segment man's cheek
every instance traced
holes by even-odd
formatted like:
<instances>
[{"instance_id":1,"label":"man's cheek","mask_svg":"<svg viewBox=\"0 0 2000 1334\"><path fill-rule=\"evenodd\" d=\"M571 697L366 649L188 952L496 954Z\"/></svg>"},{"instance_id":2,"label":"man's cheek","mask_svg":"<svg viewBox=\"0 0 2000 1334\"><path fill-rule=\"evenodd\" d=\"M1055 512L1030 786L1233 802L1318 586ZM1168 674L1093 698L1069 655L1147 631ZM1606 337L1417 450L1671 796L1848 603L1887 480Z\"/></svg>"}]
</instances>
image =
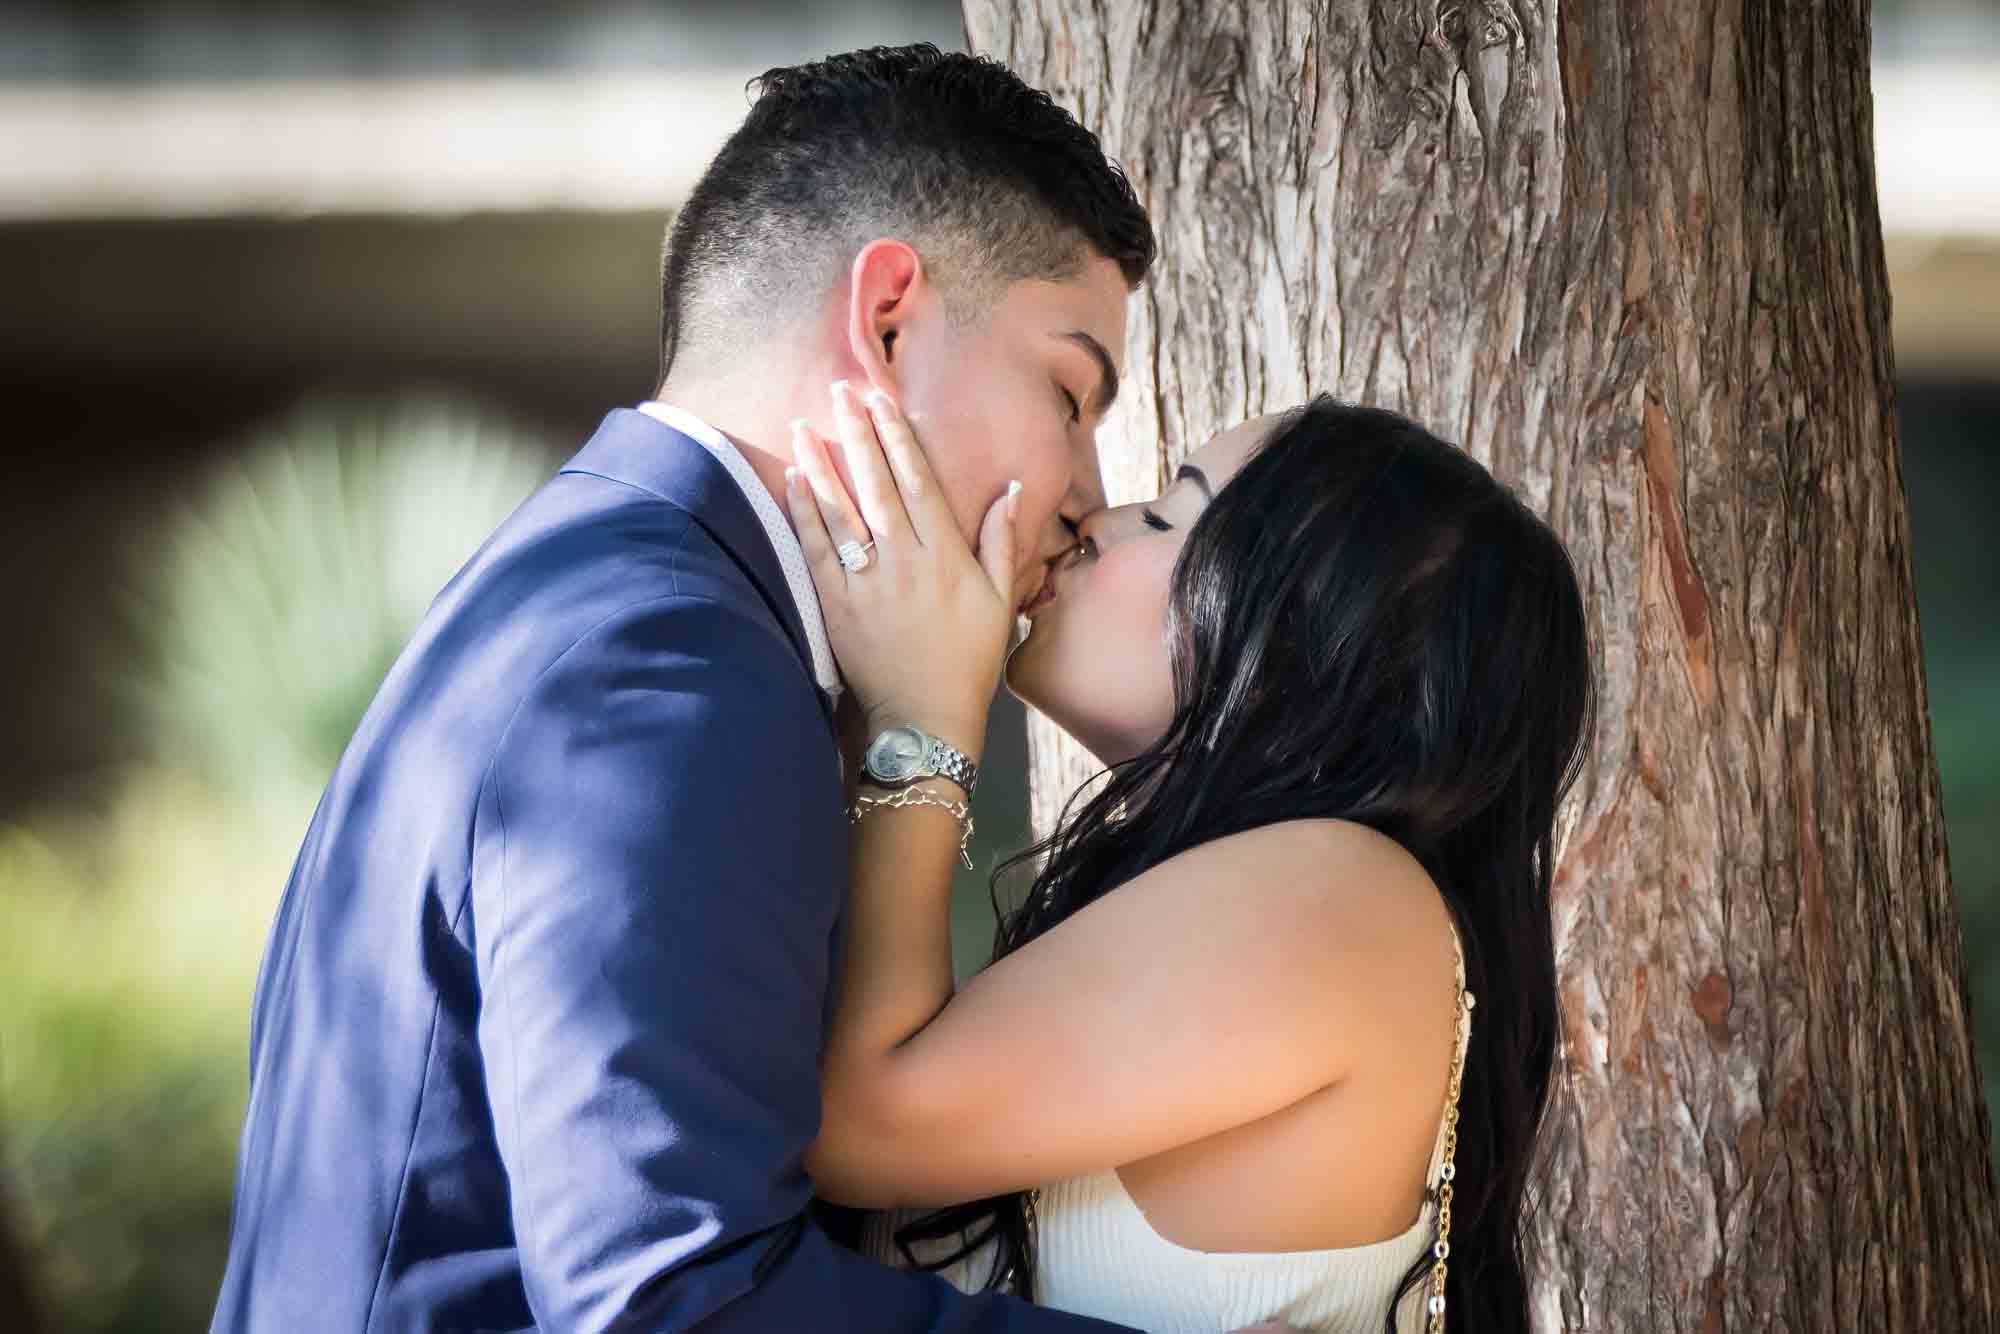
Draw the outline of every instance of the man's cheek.
<instances>
[{"instance_id":1,"label":"man's cheek","mask_svg":"<svg viewBox=\"0 0 2000 1334\"><path fill-rule=\"evenodd\" d=\"M1050 530L1072 488L1069 468L1061 454L1052 460L1044 451L1018 459L1020 471L1009 475L1021 481L1023 488L1022 501L1019 512L1022 533L1039 535Z\"/></svg>"},{"instance_id":2,"label":"man's cheek","mask_svg":"<svg viewBox=\"0 0 2000 1334\"><path fill-rule=\"evenodd\" d=\"M940 412L920 424L914 423L934 477L962 530L976 541L994 485L985 474L981 435L983 423L976 417ZM1004 488L1004 478L997 485Z\"/></svg>"},{"instance_id":3,"label":"man's cheek","mask_svg":"<svg viewBox=\"0 0 2000 1334\"><path fill-rule=\"evenodd\" d=\"M1031 513L1025 503L1019 512L1018 536L1024 560L1031 563L1038 577L1046 572L1046 562L1052 546L1060 554L1073 549L1079 537L1065 516L1063 507L1068 492L1066 483L1051 485L1043 493L1045 498ZM1031 493L1024 486L1023 501L1027 501Z\"/></svg>"}]
</instances>

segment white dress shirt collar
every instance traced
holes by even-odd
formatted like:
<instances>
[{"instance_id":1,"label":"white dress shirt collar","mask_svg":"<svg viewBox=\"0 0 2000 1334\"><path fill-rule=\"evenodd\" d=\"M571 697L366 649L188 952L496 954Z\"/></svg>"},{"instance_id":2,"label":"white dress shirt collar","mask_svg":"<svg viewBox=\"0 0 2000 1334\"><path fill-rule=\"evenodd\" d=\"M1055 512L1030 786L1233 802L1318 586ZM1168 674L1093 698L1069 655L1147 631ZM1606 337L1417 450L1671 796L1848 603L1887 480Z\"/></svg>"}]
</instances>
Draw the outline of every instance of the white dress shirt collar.
<instances>
[{"instance_id":1,"label":"white dress shirt collar","mask_svg":"<svg viewBox=\"0 0 2000 1334\"><path fill-rule=\"evenodd\" d=\"M662 401L645 401L637 409L701 444L724 468L748 500L773 547L802 622L810 650L816 683L830 695L837 696L843 688L826 630L822 610L801 545L786 516L745 457L725 435L691 413Z\"/></svg>"}]
</instances>

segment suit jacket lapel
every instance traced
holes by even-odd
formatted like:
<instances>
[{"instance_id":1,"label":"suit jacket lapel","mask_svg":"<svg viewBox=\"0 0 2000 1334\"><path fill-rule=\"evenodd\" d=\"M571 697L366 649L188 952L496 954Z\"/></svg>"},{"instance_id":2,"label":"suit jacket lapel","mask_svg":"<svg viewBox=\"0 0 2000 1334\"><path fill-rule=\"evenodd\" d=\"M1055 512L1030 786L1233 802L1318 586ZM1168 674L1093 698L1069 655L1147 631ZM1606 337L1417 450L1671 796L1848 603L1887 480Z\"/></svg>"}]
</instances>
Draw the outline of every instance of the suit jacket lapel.
<instances>
[{"instance_id":1,"label":"suit jacket lapel","mask_svg":"<svg viewBox=\"0 0 2000 1334\"><path fill-rule=\"evenodd\" d=\"M632 409L613 409L590 440L560 471L596 474L645 490L688 512L740 566L785 629L810 678L813 674L811 651L800 615L772 544L750 503L726 469L699 443L646 414ZM821 692L822 708L831 709L831 701Z\"/></svg>"}]
</instances>

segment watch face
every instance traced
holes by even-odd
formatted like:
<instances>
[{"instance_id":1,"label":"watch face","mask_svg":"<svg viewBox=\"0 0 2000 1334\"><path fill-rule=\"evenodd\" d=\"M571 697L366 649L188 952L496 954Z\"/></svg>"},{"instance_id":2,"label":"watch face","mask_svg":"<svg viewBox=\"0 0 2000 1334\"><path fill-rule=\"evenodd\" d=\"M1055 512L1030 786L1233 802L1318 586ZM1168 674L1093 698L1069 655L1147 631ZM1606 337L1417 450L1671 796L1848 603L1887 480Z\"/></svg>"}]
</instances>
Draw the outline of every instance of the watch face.
<instances>
[{"instance_id":1,"label":"watch face","mask_svg":"<svg viewBox=\"0 0 2000 1334\"><path fill-rule=\"evenodd\" d=\"M865 769L873 777L893 782L906 780L919 775L926 748L923 736L911 728L893 728L880 735L870 747L865 757Z\"/></svg>"}]
</instances>

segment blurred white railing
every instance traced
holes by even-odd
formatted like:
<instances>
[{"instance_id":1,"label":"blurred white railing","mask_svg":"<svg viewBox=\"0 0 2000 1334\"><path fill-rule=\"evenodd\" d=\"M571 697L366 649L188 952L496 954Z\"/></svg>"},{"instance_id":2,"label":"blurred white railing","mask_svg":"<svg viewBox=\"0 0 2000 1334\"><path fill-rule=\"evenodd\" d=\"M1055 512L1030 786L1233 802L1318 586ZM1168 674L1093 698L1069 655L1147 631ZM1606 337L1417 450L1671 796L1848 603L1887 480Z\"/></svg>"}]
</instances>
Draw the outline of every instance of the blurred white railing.
<instances>
[{"instance_id":1,"label":"blurred white railing","mask_svg":"<svg viewBox=\"0 0 2000 1334\"><path fill-rule=\"evenodd\" d=\"M0 86L0 119L8 146L0 155L0 219L243 216L324 213L420 214L477 211L664 209L684 194L748 105L743 73L487 76L439 80L261 81L232 84Z\"/></svg>"},{"instance_id":2,"label":"blurred white railing","mask_svg":"<svg viewBox=\"0 0 2000 1334\"><path fill-rule=\"evenodd\" d=\"M570 210L609 211L671 208L745 111L745 71L613 72L419 79L108 85L0 84L0 219ZM1878 173L1885 230L1893 235L2000 238L2000 57L1878 64L1874 81Z\"/></svg>"},{"instance_id":3,"label":"blurred white railing","mask_svg":"<svg viewBox=\"0 0 2000 1334\"><path fill-rule=\"evenodd\" d=\"M1892 235L2000 238L2000 57L1966 62L1878 62L1873 73L1878 189L1885 233Z\"/></svg>"}]
</instances>

